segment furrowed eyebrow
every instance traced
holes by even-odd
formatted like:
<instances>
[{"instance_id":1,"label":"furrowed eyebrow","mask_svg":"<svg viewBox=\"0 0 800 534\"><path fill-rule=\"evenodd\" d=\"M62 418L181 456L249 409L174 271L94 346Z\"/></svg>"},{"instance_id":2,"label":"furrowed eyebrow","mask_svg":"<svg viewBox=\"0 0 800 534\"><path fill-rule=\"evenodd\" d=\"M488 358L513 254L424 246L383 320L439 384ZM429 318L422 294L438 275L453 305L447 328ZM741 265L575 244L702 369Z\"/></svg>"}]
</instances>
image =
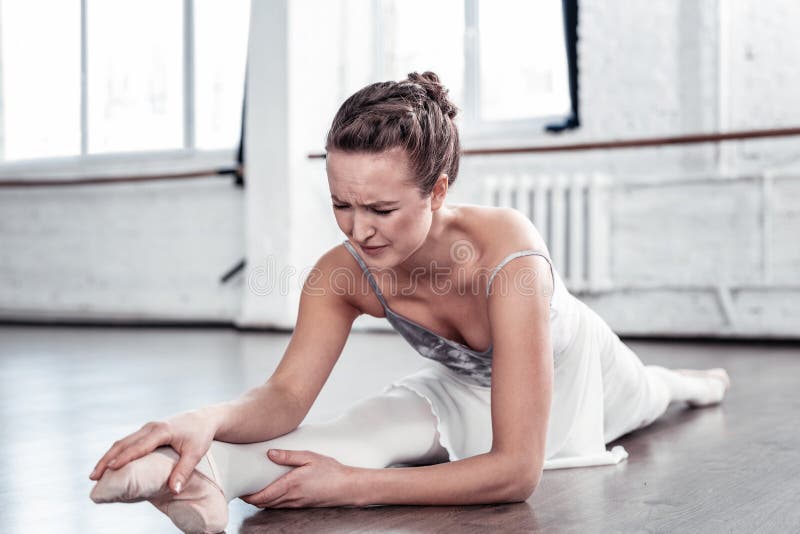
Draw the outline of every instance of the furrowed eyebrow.
<instances>
[{"instance_id":1,"label":"furrowed eyebrow","mask_svg":"<svg viewBox=\"0 0 800 534\"><path fill-rule=\"evenodd\" d=\"M365 204L362 206L373 208L397 203L400 201L394 200L388 200L386 201L378 201L371 203ZM332 200L339 203L347 203L347 202L339 200L335 195L331 195Z\"/></svg>"}]
</instances>

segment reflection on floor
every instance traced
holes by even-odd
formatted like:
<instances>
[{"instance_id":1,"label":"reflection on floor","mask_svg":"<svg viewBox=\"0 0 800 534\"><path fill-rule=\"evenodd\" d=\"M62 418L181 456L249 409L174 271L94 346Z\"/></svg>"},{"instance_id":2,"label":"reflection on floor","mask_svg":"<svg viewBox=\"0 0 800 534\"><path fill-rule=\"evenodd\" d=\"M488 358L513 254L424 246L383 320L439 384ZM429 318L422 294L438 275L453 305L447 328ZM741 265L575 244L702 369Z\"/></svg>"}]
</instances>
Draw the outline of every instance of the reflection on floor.
<instances>
[{"instance_id":1,"label":"reflection on floor","mask_svg":"<svg viewBox=\"0 0 800 534\"><path fill-rule=\"evenodd\" d=\"M676 404L655 424L617 440L630 452L630 459L616 466L548 471L534 495L525 503L496 506L442 507L376 507L364 509L259 510L238 500L232 503L229 532L289 531L293 532L478 531L615 531L784 532L800 530L800 509L796 505L800 475L800 433L796 418L800 408L800 345L633 341L629 343L645 363L688 368L727 367L734 384L723 406L692 410ZM111 443L149 421L161 419L177 412L232 398L266 379L278 363L290 335L211 329L0 326L0 521L4 532L176 532L170 521L148 503L96 505L88 499L90 468ZM417 369L424 362L397 335L380 333L354 333L306 422L328 420L357 400L380 391L387 382Z\"/></svg>"}]
</instances>

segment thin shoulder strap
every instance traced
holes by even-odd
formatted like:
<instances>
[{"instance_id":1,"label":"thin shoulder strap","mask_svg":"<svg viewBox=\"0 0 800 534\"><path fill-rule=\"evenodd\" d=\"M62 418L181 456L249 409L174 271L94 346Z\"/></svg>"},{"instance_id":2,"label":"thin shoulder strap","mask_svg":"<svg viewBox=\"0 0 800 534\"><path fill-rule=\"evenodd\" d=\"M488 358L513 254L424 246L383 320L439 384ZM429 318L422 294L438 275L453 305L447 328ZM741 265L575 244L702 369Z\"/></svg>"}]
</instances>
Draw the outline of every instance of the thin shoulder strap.
<instances>
[{"instance_id":1,"label":"thin shoulder strap","mask_svg":"<svg viewBox=\"0 0 800 534\"><path fill-rule=\"evenodd\" d=\"M547 261L550 268L553 287L555 290L555 279L551 260L542 252L534 250L522 250L510 254L503 259L492 271L488 281L486 293L488 298L493 280L499 271L509 262L517 258L525 256L536 255L543 257ZM552 294L551 299L552 301Z\"/></svg>"},{"instance_id":2,"label":"thin shoulder strap","mask_svg":"<svg viewBox=\"0 0 800 534\"><path fill-rule=\"evenodd\" d=\"M367 276L368 282L375 292L377 297L384 308L388 308L383 296L375 281L369 268L347 239L343 243L345 247L353 256L361 267L363 274Z\"/></svg>"}]
</instances>

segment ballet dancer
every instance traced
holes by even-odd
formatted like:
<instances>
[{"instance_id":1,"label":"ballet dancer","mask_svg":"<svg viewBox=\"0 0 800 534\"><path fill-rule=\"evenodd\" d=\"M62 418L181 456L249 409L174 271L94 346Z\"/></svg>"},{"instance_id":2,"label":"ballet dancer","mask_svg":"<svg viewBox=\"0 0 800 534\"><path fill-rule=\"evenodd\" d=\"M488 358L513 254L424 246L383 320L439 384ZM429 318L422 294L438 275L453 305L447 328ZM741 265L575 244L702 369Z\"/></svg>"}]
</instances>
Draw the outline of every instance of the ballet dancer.
<instances>
[{"instance_id":1,"label":"ballet dancer","mask_svg":"<svg viewBox=\"0 0 800 534\"><path fill-rule=\"evenodd\" d=\"M537 229L527 217L512 209L446 203L446 194L458 175L460 147L455 108L435 73L411 73L405 80L370 84L349 97L338 110L326 139L326 166L335 219L347 240L323 254L305 281L295 330L277 369L267 381L236 399L152 422L113 444L93 469L91 497L97 503L149 501L185 532L220 532L228 525L228 502L238 497L260 508L336 506L475 504L525 501L537 487L544 469L614 464L628 457L621 445L607 451L604 445L659 418L674 401L697 407L720 403L731 383L724 369L686 370L644 365L597 314L568 292ZM339 357L355 318L362 314L385 318L425 360L423 368L386 386L380 394L360 400L339 417L320 424L301 424Z\"/></svg>"}]
</instances>

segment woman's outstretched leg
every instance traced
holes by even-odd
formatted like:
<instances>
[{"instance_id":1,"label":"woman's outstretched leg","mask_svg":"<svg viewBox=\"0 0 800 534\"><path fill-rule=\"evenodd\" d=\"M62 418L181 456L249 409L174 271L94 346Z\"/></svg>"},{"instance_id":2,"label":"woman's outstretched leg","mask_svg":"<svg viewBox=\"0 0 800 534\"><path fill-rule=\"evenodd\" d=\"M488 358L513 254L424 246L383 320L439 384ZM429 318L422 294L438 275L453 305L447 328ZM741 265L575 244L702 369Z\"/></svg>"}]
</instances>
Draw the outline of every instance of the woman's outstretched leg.
<instances>
[{"instance_id":1,"label":"woman's outstretched leg","mask_svg":"<svg viewBox=\"0 0 800 534\"><path fill-rule=\"evenodd\" d=\"M247 444L234 444L213 441L211 452L220 473L220 485L228 500L257 492L293 468L273 463L265 458L268 448L295 450L308 450L332 457L343 464L356 467L381 468L400 463L433 463L447 459L446 453L439 444L435 418L427 401L406 388L394 388L384 394L364 399L351 406L345 413L328 422L304 425L285 435L266 442Z\"/></svg>"},{"instance_id":2,"label":"woman's outstretched leg","mask_svg":"<svg viewBox=\"0 0 800 534\"><path fill-rule=\"evenodd\" d=\"M727 372L720 368L705 370L671 369L655 365L645 365L635 353L613 333L608 325L590 309L586 315L597 335L599 351L601 356L604 391L604 426L605 442L609 443L630 432L649 425L665 413L673 402L685 402L691 406L705 406L720 403L731 383Z\"/></svg>"},{"instance_id":3,"label":"woman's outstretched leg","mask_svg":"<svg viewBox=\"0 0 800 534\"><path fill-rule=\"evenodd\" d=\"M685 402L694 407L706 406L720 403L730 385L730 379L725 369L719 368L704 370L680 369L669 369L654 365L645 366L646 372L653 374L663 381L670 393L671 402Z\"/></svg>"},{"instance_id":4,"label":"woman's outstretched leg","mask_svg":"<svg viewBox=\"0 0 800 534\"><path fill-rule=\"evenodd\" d=\"M396 387L380 395L361 400L336 419L323 423L302 425L288 434L260 443L236 444L214 441L179 495L172 495L167 486L167 479L178 458L173 448L164 447L117 470L107 470L92 491L92 499L96 502L133 502L148 500L170 517L177 526L186 532L217 532L223 530L227 522L227 502L237 497L257 492L293 468L273 463L265 455L269 448L310 450L331 457L344 464L359 467L382 468L394 464L416 464L437 463L448 459L447 453L439 444L435 418L427 401L406 388Z\"/></svg>"}]
</instances>

